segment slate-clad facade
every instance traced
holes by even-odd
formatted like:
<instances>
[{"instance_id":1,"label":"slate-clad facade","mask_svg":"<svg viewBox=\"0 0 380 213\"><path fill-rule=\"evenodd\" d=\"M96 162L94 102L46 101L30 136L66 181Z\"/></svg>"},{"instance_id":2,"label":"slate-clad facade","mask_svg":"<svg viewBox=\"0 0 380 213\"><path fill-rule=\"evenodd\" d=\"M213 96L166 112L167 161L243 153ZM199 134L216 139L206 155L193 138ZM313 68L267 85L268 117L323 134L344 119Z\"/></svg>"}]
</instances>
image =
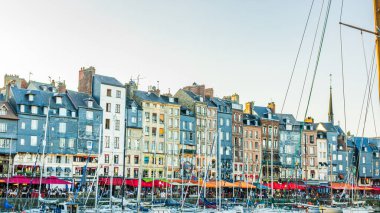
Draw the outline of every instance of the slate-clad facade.
<instances>
[{"instance_id":1,"label":"slate-clad facade","mask_svg":"<svg viewBox=\"0 0 380 213\"><path fill-rule=\"evenodd\" d=\"M18 118L13 109L9 103L5 101L0 101L0 161L2 162L0 165L0 175L5 176L9 173L7 172L13 167L8 166L13 164L13 158L16 153L16 148L18 128L17 126ZM9 171L12 172L12 170Z\"/></svg>"},{"instance_id":2,"label":"slate-clad facade","mask_svg":"<svg viewBox=\"0 0 380 213\"><path fill-rule=\"evenodd\" d=\"M73 175L79 179L83 173L83 167L87 164L87 169L86 174L89 178L95 176L96 172L97 165L98 159L98 154L102 152L102 145L100 136L102 129L102 119L103 111L102 109L91 96L86 93L82 93L73 91L67 91L67 95L77 111L78 118L77 127L78 131L77 146L77 154L73 158L72 167Z\"/></svg>"}]
</instances>

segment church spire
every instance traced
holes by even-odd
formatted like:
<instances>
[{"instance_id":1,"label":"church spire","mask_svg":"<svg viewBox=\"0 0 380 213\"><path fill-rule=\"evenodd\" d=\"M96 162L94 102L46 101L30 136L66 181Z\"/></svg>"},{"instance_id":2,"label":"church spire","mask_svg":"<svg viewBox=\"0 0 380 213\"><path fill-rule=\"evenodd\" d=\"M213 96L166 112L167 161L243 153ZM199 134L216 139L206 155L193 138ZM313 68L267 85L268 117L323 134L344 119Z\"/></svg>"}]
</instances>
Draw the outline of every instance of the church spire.
<instances>
[{"instance_id":1,"label":"church spire","mask_svg":"<svg viewBox=\"0 0 380 213\"><path fill-rule=\"evenodd\" d=\"M334 124L334 115L333 110L332 95L332 74L330 74L330 95L329 102L328 117L328 121L333 124Z\"/></svg>"}]
</instances>

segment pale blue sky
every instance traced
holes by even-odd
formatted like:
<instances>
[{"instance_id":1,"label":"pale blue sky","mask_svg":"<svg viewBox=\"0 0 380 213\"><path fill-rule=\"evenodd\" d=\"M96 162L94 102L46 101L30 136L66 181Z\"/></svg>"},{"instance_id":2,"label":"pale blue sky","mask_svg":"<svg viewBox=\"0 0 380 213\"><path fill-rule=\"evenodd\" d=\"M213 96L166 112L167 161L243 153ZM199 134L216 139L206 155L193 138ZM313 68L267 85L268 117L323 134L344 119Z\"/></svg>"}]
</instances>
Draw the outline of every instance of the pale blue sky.
<instances>
[{"instance_id":1,"label":"pale blue sky","mask_svg":"<svg viewBox=\"0 0 380 213\"><path fill-rule=\"evenodd\" d=\"M173 93L184 86L194 82L203 83L213 88L219 97L236 92L240 94L242 102L253 100L259 105L265 105L271 101L275 101L280 111L311 0L288 0L284 1L272 0L258 1L192 0L185 1L163 0L146 1L140 0L126 1L24 1L0 1L0 61L1 81L4 73L15 73L27 78L29 72L35 73L31 79L48 82L48 76L64 79L70 89L77 89L78 71L82 66L96 66L97 73L116 77L122 82L126 82L132 76L140 74L146 78L141 81L140 89L144 90L159 79L161 91L167 92L169 87ZM319 121L327 121L329 72L333 74L335 120L340 121L343 127L343 110L342 87L340 72L339 33L339 14L341 1L333 0L332 7L309 114ZM348 129L356 134L366 79L360 32L343 27L344 51L347 101ZM286 106L284 112L295 114L317 18L322 0L315 0L312 16ZM345 0L343 21L373 30L373 15L372 0ZM374 44L372 35L364 34L368 62ZM368 114L366 135L371 136L375 135L372 113ZM378 100L374 98L374 112L377 124L380 124L380 109ZM306 103L304 100L300 115L304 114ZM378 91L373 91L376 98Z\"/></svg>"}]
</instances>

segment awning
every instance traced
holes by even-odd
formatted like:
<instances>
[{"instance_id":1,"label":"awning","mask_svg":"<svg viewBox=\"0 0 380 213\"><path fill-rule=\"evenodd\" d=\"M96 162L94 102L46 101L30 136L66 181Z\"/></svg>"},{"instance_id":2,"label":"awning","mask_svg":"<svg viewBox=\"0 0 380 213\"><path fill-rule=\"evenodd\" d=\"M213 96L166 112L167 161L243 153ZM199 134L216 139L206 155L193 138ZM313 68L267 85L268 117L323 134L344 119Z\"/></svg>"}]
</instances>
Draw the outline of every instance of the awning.
<instances>
[{"instance_id":1,"label":"awning","mask_svg":"<svg viewBox=\"0 0 380 213\"><path fill-rule=\"evenodd\" d=\"M64 170L60 167L57 167L56 170L56 172L62 172Z\"/></svg>"},{"instance_id":2,"label":"awning","mask_svg":"<svg viewBox=\"0 0 380 213\"><path fill-rule=\"evenodd\" d=\"M245 189L249 188L252 189L257 187L253 185L243 181L239 181L234 183L237 184L239 188L244 188Z\"/></svg>"},{"instance_id":3,"label":"awning","mask_svg":"<svg viewBox=\"0 0 380 213\"><path fill-rule=\"evenodd\" d=\"M71 172L71 168L66 167L65 170L65 172L70 173Z\"/></svg>"}]
</instances>

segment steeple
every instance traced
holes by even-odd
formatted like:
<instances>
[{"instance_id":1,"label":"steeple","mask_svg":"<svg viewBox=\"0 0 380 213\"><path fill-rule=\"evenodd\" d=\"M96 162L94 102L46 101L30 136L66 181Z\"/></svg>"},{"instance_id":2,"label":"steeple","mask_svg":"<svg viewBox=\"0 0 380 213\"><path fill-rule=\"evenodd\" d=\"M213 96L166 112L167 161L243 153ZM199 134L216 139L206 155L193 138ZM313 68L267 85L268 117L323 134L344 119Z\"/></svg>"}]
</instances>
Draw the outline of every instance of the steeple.
<instances>
[{"instance_id":1,"label":"steeple","mask_svg":"<svg viewBox=\"0 0 380 213\"><path fill-rule=\"evenodd\" d=\"M334 115L333 110L332 95L332 74L330 74L330 95L329 102L328 117L328 121L333 124L334 124Z\"/></svg>"}]
</instances>

